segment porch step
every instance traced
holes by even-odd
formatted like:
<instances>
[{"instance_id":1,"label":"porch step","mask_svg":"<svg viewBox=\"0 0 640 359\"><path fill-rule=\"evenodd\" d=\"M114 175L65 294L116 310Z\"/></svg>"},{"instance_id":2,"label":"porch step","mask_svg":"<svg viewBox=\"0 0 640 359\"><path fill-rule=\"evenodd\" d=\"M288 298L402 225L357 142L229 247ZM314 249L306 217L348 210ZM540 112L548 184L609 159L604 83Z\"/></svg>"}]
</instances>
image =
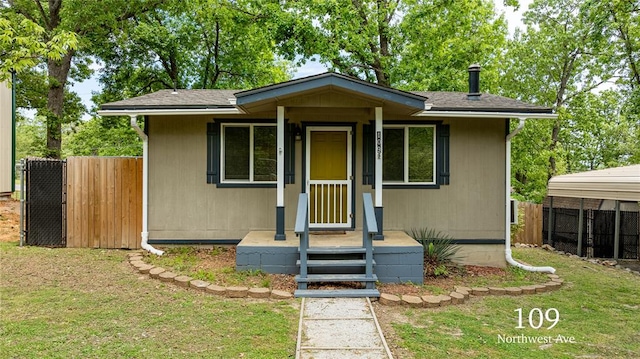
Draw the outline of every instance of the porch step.
<instances>
[{"instance_id":1,"label":"porch step","mask_svg":"<svg viewBox=\"0 0 640 359\"><path fill-rule=\"evenodd\" d=\"M310 267L361 267L366 265L366 259L357 259L341 260L337 259L333 260L323 260L311 259L307 261L307 266ZM300 267L300 260L297 260L296 265ZM375 267L375 259L372 262Z\"/></svg>"},{"instance_id":2,"label":"porch step","mask_svg":"<svg viewBox=\"0 0 640 359\"><path fill-rule=\"evenodd\" d=\"M360 247L310 247L306 250L308 254L333 255L334 254L365 254L367 249Z\"/></svg>"},{"instance_id":3,"label":"porch step","mask_svg":"<svg viewBox=\"0 0 640 359\"><path fill-rule=\"evenodd\" d=\"M366 278L366 275L362 274L308 274L306 278L302 278L298 275L294 276L297 283L326 282L376 282L378 279L375 273L372 278Z\"/></svg>"},{"instance_id":4,"label":"porch step","mask_svg":"<svg viewBox=\"0 0 640 359\"><path fill-rule=\"evenodd\" d=\"M349 298L372 297L380 297L380 292L376 289L356 289L334 290L319 290L299 289L294 292L294 297L319 298Z\"/></svg>"}]
</instances>

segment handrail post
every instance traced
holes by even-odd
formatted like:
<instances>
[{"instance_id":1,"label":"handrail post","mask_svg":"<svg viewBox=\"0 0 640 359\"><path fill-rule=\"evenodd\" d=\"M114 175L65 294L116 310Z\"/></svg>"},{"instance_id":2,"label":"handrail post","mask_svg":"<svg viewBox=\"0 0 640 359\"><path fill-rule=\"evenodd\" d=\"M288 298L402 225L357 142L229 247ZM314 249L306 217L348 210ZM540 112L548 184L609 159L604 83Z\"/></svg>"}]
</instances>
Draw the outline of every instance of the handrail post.
<instances>
[{"instance_id":1,"label":"handrail post","mask_svg":"<svg viewBox=\"0 0 640 359\"><path fill-rule=\"evenodd\" d=\"M301 279L306 279L308 274L307 265L307 250L309 246L309 220L308 197L308 193L300 193L299 198L295 228L295 232L300 238L300 243L299 247L300 253L300 273L299 275ZM303 280L298 283L299 289L307 289L307 283Z\"/></svg>"},{"instance_id":2,"label":"handrail post","mask_svg":"<svg viewBox=\"0 0 640 359\"><path fill-rule=\"evenodd\" d=\"M363 193L363 245L365 249L365 258L366 262L365 271L365 275L367 279L373 278L373 235L378 232L378 227L373 207L372 199L370 193ZM374 283L370 281L366 281L366 289L374 289Z\"/></svg>"}]
</instances>

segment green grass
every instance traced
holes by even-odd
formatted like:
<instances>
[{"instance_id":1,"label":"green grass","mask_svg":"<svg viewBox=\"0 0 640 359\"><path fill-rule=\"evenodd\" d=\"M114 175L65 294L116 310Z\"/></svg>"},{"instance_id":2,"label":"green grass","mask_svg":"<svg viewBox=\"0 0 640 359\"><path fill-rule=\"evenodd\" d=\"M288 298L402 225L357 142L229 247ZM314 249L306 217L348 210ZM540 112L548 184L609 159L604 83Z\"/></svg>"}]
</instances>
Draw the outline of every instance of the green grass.
<instances>
[{"instance_id":1,"label":"green grass","mask_svg":"<svg viewBox=\"0 0 640 359\"><path fill-rule=\"evenodd\" d=\"M566 281L561 290L537 295L513 297L489 297L473 300L461 306L453 306L435 310L401 310L408 320L392 323L399 341L393 344L406 348L410 357L419 358L573 358L636 358L640 352L640 277L621 271L533 249L514 249L514 256L533 265L552 265ZM529 328L528 313L534 308L540 308L543 312L551 308L557 309L560 315L559 323L552 329L545 329L550 323L539 329ZM550 337L556 340L559 335L575 338L575 343L553 343L549 345L526 343L501 343L498 337ZM516 329L518 318L517 308L522 308L525 328ZM513 269L516 275L527 276Z\"/></svg>"},{"instance_id":2,"label":"green grass","mask_svg":"<svg viewBox=\"0 0 640 359\"><path fill-rule=\"evenodd\" d=\"M209 269L204 269L200 268L200 262L197 255L199 249L195 247L173 247L167 249L165 255L161 256L150 255L146 256L145 261L154 265L169 269L174 272L194 278L204 280L216 284L226 286L249 286L270 287L271 282L268 274L260 270L255 270L237 271L234 265L224 267ZM210 250L207 250L206 255L214 256L223 253L229 249L222 247L216 247Z\"/></svg>"},{"instance_id":3,"label":"green grass","mask_svg":"<svg viewBox=\"0 0 640 359\"><path fill-rule=\"evenodd\" d=\"M229 300L153 280L134 271L126 261L126 251L79 249L50 249L34 247L18 247L16 243L0 243L0 352L13 358L236 358L285 358L294 356L295 350L299 301L265 301Z\"/></svg>"}]
</instances>

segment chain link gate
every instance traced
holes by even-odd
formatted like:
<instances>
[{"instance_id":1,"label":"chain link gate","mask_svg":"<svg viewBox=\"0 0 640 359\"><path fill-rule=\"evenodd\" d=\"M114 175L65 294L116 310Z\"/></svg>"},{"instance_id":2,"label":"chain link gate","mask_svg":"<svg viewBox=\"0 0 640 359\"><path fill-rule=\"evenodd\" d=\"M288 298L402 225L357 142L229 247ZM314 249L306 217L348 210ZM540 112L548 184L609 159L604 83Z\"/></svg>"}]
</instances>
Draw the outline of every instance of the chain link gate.
<instances>
[{"instance_id":1,"label":"chain link gate","mask_svg":"<svg viewBox=\"0 0 640 359\"><path fill-rule=\"evenodd\" d=\"M25 182L26 199L24 203L24 228L25 244L30 245L52 247L66 247L66 162L62 160L38 159L26 159L22 169Z\"/></svg>"}]
</instances>

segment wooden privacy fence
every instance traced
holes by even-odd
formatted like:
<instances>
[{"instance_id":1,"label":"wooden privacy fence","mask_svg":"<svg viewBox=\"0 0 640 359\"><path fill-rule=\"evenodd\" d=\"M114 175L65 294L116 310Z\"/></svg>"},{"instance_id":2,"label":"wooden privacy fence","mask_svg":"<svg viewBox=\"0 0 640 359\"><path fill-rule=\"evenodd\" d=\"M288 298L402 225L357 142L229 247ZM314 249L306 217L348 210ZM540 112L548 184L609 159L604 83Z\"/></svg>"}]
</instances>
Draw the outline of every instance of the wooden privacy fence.
<instances>
[{"instance_id":1,"label":"wooden privacy fence","mask_svg":"<svg viewBox=\"0 0 640 359\"><path fill-rule=\"evenodd\" d=\"M67 163L67 247L112 248L123 248L136 249L140 247L140 235L142 228L142 158L108 157L69 157Z\"/></svg>"},{"instance_id":2,"label":"wooden privacy fence","mask_svg":"<svg viewBox=\"0 0 640 359\"><path fill-rule=\"evenodd\" d=\"M518 218L524 223L520 226L520 230L516 233L514 242L526 244L535 244L542 247L543 241L542 235L543 227L542 221L543 219L543 204L537 204L521 202L518 206L519 211L522 215Z\"/></svg>"}]
</instances>

